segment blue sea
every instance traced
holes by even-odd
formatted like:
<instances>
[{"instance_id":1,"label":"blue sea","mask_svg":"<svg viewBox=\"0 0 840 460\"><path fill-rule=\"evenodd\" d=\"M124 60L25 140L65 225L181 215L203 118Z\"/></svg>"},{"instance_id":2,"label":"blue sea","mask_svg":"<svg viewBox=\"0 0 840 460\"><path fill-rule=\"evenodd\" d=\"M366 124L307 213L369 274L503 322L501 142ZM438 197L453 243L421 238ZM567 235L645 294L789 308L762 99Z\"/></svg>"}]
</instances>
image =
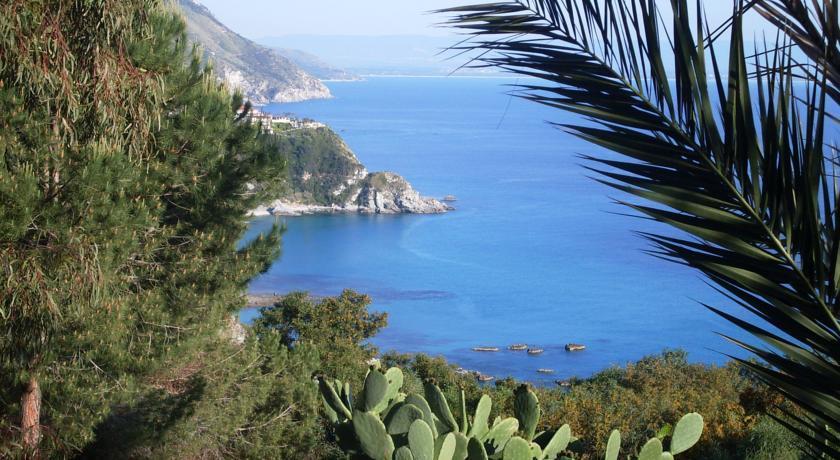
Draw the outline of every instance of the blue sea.
<instances>
[{"instance_id":1,"label":"blue sea","mask_svg":"<svg viewBox=\"0 0 840 460\"><path fill-rule=\"evenodd\" d=\"M550 125L575 121L572 115L508 96L515 78L433 78L381 77L358 82L329 83L335 99L268 106L266 111L292 113L326 122L343 137L370 171L393 170L407 178L425 196L455 195L457 210L446 214L382 216L338 215L282 218L286 225L282 258L264 275L252 282L250 291L257 293L305 290L317 295L334 295L347 287L371 295L374 310L389 312L389 326L371 341L382 350L442 355L455 364L499 377L509 376L541 383L572 376L587 376L613 365L620 365L669 348L687 349L691 362L721 363L738 350L715 333L744 337L736 329L704 308L699 302L725 307L729 304L690 269L646 255L647 243L634 232L668 230L661 225L625 215L629 211L612 200L627 197L591 179L578 154L610 155ZM545 349L539 357L506 350L507 345L522 342ZM269 227L276 218L255 218L248 237ZM499 353L476 353L470 348L483 345L501 347ZM586 344L586 351L570 353L563 346L571 342ZM537 374L537 368L555 368L555 375ZM246 322L256 314L253 310L242 313Z\"/></svg>"}]
</instances>

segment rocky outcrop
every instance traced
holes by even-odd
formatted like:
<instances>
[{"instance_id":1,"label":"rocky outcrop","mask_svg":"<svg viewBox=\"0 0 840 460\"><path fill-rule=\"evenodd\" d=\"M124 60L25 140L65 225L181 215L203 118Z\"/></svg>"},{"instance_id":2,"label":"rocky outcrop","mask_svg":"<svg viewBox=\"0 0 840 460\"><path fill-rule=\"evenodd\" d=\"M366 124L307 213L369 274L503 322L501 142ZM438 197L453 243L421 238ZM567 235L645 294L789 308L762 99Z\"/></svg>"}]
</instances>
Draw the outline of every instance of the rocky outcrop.
<instances>
[{"instance_id":1,"label":"rocky outcrop","mask_svg":"<svg viewBox=\"0 0 840 460\"><path fill-rule=\"evenodd\" d=\"M455 209L437 199L421 196L403 177L391 172L376 172L368 174L362 181L358 182L350 178L345 188L352 192L348 200L324 205L318 204L309 204L292 202L287 199L279 199L259 207L251 212L252 216L269 215L293 216L311 214L341 213L382 214L398 214L402 213L425 214L443 213Z\"/></svg>"},{"instance_id":2,"label":"rocky outcrop","mask_svg":"<svg viewBox=\"0 0 840 460\"><path fill-rule=\"evenodd\" d=\"M271 103L282 103L297 102L315 99L325 99L333 97L329 90L321 81L301 72L293 72L290 76L280 79L270 75L261 75L261 72L245 71L222 60L215 60L215 55L211 53L211 58L216 62L215 71L229 88L240 91L246 99L257 105L263 105Z\"/></svg>"},{"instance_id":3,"label":"rocky outcrop","mask_svg":"<svg viewBox=\"0 0 840 460\"><path fill-rule=\"evenodd\" d=\"M357 196L347 205L351 207L355 206L358 212L382 214L409 213L443 213L453 208L433 198L423 197L402 177L392 172L376 172L368 175L362 183Z\"/></svg>"},{"instance_id":4,"label":"rocky outcrop","mask_svg":"<svg viewBox=\"0 0 840 460\"><path fill-rule=\"evenodd\" d=\"M200 45L205 61L212 61L216 74L232 88L240 90L248 100L258 105L271 103L294 102L312 99L321 99L331 97L330 91L320 80L309 74L289 59L270 49L257 44L236 33L217 20L208 9L195 0L179 0L178 3L186 21L188 38L193 43Z\"/></svg>"},{"instance_id":5,"label":"rocky outcrop","mask_svg":"<svg viewBox=\"0 0 840 460\"><path fill-rule=\"evenodd\" d=\"M429 213L443 213L454 208L436 199L421 196L406 179L393 172L379 172L369 173L342 139L328 127L292 131L277 138L278 148L287 154L287 168L289 176L286 180L288 191L277 199L252 211L251 215L295 215L319 213L362 213L366 214Z\"/></svg>"}]
</instances>

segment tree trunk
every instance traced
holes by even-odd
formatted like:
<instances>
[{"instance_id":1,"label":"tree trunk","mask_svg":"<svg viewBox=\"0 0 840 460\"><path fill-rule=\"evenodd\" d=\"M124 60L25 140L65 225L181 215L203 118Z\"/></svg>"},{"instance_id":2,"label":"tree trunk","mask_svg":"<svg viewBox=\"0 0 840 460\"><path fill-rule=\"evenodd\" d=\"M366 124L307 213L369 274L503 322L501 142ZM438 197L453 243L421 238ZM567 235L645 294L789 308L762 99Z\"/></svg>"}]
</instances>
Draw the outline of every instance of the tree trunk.
<instances>
[{"instance_id":1,"label":"tree trunk","mask_svg":"<svg viewBox=\"0 0 840 460\"><path fill-rule=\"evenodd\" d=\"M22 413L21 424L22 440L24 447L37 457L39 442L41 438L40 413L41 405L41 392L38 381L33 376L29 381L26 389L21 399L21 409Z\"/></svg>"}]
</instances>

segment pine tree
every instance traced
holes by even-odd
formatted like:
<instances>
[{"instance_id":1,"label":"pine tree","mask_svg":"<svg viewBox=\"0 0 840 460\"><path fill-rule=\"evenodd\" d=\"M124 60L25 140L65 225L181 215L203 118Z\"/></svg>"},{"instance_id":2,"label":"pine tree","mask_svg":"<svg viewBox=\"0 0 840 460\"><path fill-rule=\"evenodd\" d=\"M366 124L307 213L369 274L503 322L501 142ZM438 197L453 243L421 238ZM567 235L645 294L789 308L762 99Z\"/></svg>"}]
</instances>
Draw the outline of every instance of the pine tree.
<instances>
[{"instance_id":1,"label":"pine tree","mask_svg":"<svg viewBox=\"0 0 840 460\"><path fill-rule=\"evenodd\" d=\"M241 248L236 245L245 229L245 215L270 189L251 190L250 185L277 175L284 162L268 137L243 119L241 98L231 97L187 47L181 19L154 0L112 2L89 0L69 2L13 2L0 6L0 158L0 376L4 448L22 447L35 454L64 455L81 450L95 436L95 429L115 407L143 401L163 373L195 363L220 348L221 330L243 303L242 293L249 279L266 268L279 253L279 228Z\"/></svg>"},{"instance_id":2,"label":"pine tree","mask_svg":"<svg viewBox=\"0 0 840 460\"><path fill-rule=\"evenodd\" d=\"M139 235L155 225L155 200L145 171L154 150L152 133L162 85L157 77L133 65L126 44L151 33L145 18L151 2L141 1L112 2L88 1L84 2L5 2L0 8L0 128L0 287L0 311L2 315L0 353L4 388L14 389L3 394L4 412L19 419L20 440L25 448L36 452L41 440L53 445L58 437L83 440L91 433L88 427L104 414L106 403L102 395L121 391L125 383L106 369L124 358L124 350L118 345L127 331L122 325L127 313L124 306L135 263L143 249ZM75 422L63 432L40 430L46 419L58 425L71 414ZM66 413L53 413L57 397L67 400Z\"/></svg>"}]
</instances>

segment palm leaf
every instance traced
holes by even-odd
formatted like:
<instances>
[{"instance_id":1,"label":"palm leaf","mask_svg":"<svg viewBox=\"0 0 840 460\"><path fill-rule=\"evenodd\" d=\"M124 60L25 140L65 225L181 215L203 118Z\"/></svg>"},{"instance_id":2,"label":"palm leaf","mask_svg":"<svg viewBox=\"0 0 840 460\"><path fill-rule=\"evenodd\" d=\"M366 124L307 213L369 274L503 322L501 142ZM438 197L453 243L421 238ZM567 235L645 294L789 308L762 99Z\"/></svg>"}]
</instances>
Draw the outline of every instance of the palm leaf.
<instances>
[{"instance_id":1,"label":"palm leaf","mask_svg":"<svg viewBox=\"0 0 840 460\"><path fill-rule=\"evenodd\" d=\"M824 89L835 102L840 103L840 23L838 23L838 4L836 0L827 0L806 2L802 0L754 0L756 10L770 22L789 37L810 61L813 65L798 66L808 75L806 76L820 83L822 74L830 84L824 85Z\"/></svg>"},{"instance_id":2,"label":"palm leaf","mask_svg":"<svg viewBox=\"0 0 840 460\"><path fill-rule=\"evenodd\" d=\"M690 10L687 0L672 0L673 24L663 24L654 0L519 0L458 7L440 11L451 16L449 24L466 32L473 38L452 48L460 52L480 51L469 66L491 66L540 79L521 86L521 97L582 116L587 122L557 125L577 137L627 157L628 161L586 156L602 182L653 204L623 203L639 213L683 231L686 239L647 234L656 255L696 268L746 313L744 318L708 307L755 337L756 343L735 342L764 361L763 365L744 361L745 367L800 406L807 416L790 417L786 423L810 443L813 452L834 456L840 454L840 327L837 318L840 289L840 217L836 211L838 193L826 168L824 129L828 77L802 85L795 80L803 74L794 71L793 48L803 41L789 32L793 44L778 40L772 46L746 54L740 16L752 4L734 3L731 21L713 30L706 23L700 3ZM713 40L725 33L730 40L725 70ZM766 16L778 13L790 1L758 0ZM813 77L830 73L824 61L822 67L807 63ZM664 62L674 62L669 74Z\"/></svg>"}]
</instances>

